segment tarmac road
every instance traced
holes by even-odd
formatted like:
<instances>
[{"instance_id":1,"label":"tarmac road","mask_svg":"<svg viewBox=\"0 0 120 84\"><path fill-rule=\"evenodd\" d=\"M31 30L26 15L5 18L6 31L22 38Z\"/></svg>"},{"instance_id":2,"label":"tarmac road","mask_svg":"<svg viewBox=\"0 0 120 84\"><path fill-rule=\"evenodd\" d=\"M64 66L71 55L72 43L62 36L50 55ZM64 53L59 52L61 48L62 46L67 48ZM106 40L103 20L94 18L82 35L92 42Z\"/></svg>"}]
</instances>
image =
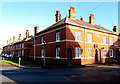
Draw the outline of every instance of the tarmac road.
<instances>
[{"instance_id":1,"label":"tarmac road","mask_svg":"<svg viewBox=\"0 0 120 84\"><path fill-rule=\"evenodd\" d=\"M120 84L120 69L119 67L114 68L110 67L105 67L89 66L85 66L87 67L75 68L56 68L58 69L54 68L50 69L34 68L26 68L10 70L3 70L2 73L3 76L9 79L11 79L7 81L8 83L9 82L13 81L17 83L25 83L23 82L28 83L49 83L47 84L52 83L76 83L80 84L80 83L84 84L89 83L100 83L104 84L102 83L116 84ZM6 82L6 81L5 79L4 81L4 77L3 79L3 83Z\"/></svg>"}]
</instances>

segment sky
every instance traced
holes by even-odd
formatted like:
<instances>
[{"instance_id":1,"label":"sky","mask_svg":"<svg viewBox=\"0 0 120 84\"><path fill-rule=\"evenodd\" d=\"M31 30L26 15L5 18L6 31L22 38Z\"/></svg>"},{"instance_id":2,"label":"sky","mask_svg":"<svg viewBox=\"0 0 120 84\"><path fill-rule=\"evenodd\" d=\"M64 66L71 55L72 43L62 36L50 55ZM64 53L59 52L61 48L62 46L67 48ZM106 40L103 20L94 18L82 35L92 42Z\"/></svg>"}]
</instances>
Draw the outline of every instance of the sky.
<instances>
[{"instance_id":1,"label":"sky","mask_svg":"<svg viewBox=\"0 0 120 84\"><path fill-rule=\"evenodd\" d=\"M100 25L110 30L112 30L113 26L118 26L118 2L26 2L9 2L5 1L7 2L1 2L0 5L0 30L0 37L1 35L0 42L0 48L1 48L6 45L6 41L13 38L14 35L18 40L18 35L21 34L22 34L23 37L25 37L25 31L28 30L29 30L31 36L32 35L34 34L34 28L35 26L39 26L39 31L40 31L55 23L55 14L57 10L60 10L61 12L61 18L67 17L65 16L69 14L69 12L68 11L70 6L71 6L75 7L76 13L76 18L79 19L82 17L84 17L84 20L88 22L90 13L91 14L95 14L95 23Z\"/></svg>"}]
</instances>

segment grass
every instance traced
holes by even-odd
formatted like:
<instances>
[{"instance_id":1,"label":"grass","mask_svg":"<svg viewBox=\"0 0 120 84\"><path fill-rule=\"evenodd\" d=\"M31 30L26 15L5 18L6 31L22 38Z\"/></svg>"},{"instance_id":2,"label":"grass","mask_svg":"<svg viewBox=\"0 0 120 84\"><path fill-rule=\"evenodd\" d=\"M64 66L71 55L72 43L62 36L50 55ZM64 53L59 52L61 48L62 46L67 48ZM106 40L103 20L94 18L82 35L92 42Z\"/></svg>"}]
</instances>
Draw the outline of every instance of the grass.
<instances>
[{"instance_id":1,"label":"grass","mask_svg":"<svg viewBox=\"0 0 120 84\"><path fill-rule=\"evenodd\" d=\"M19 65L19 60L17 59L15 60L0 60L0 63L11 64L15 65ZM27 60L21 60L21 65L37 65L39 63L31 61Z\"/></svg>"},{"instance_id":2,"label":"grass","mask_svg":"<svg viewBox=\"0 0 120 84\"><path fill-rule=\"evenodd\" d=\"M8 64L19 65L18 63L13 62L9 60L0 60L0 63Z\"/></svg>"}]
</instances>

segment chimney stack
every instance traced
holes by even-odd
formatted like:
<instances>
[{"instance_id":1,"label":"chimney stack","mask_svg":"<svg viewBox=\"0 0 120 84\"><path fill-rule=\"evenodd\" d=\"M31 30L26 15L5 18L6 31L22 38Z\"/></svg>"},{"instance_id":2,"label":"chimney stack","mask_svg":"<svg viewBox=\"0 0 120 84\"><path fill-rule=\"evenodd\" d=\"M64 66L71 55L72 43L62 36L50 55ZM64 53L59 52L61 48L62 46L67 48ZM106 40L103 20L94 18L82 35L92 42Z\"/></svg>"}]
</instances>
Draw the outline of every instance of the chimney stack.
<instances>
[{"instance_id":1,"label":"chimney stack","mask_svg":"<svg viewBox=\"0 0 120 84\"><path fill-rule=\"evenodd\" d=\"M55 14L56 19L56 23L57 22L61 20L61 16L60 11L56 11L56 16Z\"/></svg>"},{"instance_id":2,"label":"chimney stack","mask_svg":"<svg viewBox=\"0 0 120 84\"><path fill-rule=\"evenodd\" d=\"M114 26L113 29L113 31L117 33L118 35L118 26Z\"/></svg>"},{"instance_id":3,"label":"chimney stack","mask_svg":"<svg viewBox=\"0 0 120 84\"><path fill-rule=\"evenodd\" d=\"M8 45L8 39L6 42L6 45Z\"/></svg>"},{"instance_id":4,"label":"chimney stack","mask_svg":"<svg viewBox=\"0 0 120 84\"><path fill-rule=\"evenodd\" d=\"M22 35L20 33L19 35L19 41L23 40L22 39Z\"/></svg>"},{"instance_id":5,"label":"chimney stack","mask_svg":"<svg viewBox=\"0 0 120 84\"><path fill-rule=\"evenodd\" d=\"M15 43L15 36L13 36L13 43Z\"/></svg>"},{"instance_id":6,"label":"chimney stack","mask_svg":"<svg viewBox=\"0 0 120 84\"><path fill-rule=\"evenodd\" d=\"M38 32L39 27L37 26L35 27L34 28L34 34L35 36Z\"/></svg>"},{"instance_id":7,"label":"chimney stack","mask_svg":"<svg viewBox=\"0 0 120 84\"><path fill-rule=\"evenodd\" d=\"M70 6L69 13L69 18L75 19L76 17L76 12L74 7Z\"/></svg>"},{"instance_id":8,"label":"chimney stack","mask_svg":"<svg viewBox=\"0 0 120 84\"><path fill-rule=\"evenodd\" d=\"M95 20L94 14L90 14L89 21L89 23L94 25L95 24L94 20Z\"/></svg>"},{"instance_id":9,"label":"chimney stack","mask_svg":"<svg viewBox=\"0 0 120 84\"><path fill-rule=\"evenodd\" d=\"M29 38L29 32L30 31L26 30L26 39Z\"/></svg>"},{"instance_id":10,"label":"chimney stack","mask_svg":"<svg viewBox=\"0 0 120 84\"><path fill-rule=\"evenodd\" d=\"M11 44L11 37L9 40L9 44Z\"/></svg>"}]
</instances>

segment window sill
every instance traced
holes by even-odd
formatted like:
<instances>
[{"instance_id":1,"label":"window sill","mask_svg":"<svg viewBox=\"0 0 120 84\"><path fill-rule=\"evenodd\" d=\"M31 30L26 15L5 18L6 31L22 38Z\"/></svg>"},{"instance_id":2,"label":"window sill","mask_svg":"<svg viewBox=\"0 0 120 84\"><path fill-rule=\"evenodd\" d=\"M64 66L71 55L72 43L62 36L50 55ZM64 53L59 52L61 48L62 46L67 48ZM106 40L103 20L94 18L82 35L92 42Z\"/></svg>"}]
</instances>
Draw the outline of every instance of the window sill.
<instances>
[{"instance_id":1,"label":"window sill","mask_svg":"<svg viewBox=\"0 0 120 84\"><path fill-rule=\"evenodd\" d=\"M81 57L75 57L75 59L81 59Z\"/></svg>"},{"instance_id":2,"label":"window sill","mask_svg":"<svg viewBox=\"0 0 120 84\"><path fill-rule=\"evenodd\" d=\"M56 57L56 59L60 59L60 57Z\"/></svg>"},{"instance_id":3,"label":"window sill","mask_svg":"<svg viewBox=\"0 0 120 84\"><path fill-rule=\"evenodd\" d=\"M41 58L44 58L44 56L41 56Z\"/></svg>"},{"instance_id":4,"label":"window sill","mask_svg":"<svg viewBox=\"0 0 120 84\"><path fill-rule=\"evenodd\" d=\"M55 41L58 42L60 42L60 40Z\"/></svg>"}]
</instances>

